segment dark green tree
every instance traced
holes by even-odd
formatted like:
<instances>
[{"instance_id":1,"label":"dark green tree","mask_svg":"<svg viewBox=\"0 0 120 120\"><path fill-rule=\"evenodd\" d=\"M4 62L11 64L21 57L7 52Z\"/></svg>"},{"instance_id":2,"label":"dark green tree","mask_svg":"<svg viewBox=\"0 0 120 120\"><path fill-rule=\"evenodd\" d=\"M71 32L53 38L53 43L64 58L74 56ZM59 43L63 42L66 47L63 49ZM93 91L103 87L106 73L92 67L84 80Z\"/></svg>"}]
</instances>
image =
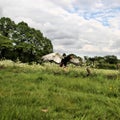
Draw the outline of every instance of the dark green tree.
<instances>
[{"instance_id":1,"label":"dark green tree","mask_svg":"<svg viewBox=\"0 0 120 120\"><path fill-rule=\"evenodd\" d=\"M12 55L11 53L13 52L13 46L12 41L7 38L8 37L0 36L0 59L4 58L7 59L11 58L12 60L12 58L11 54Z\"/></svg>"},{"instance_id":2,"label":"dark green tree","mask_svg":"<svg viewBox=\"0 0 120 120\"><path fill-rule=\"evenodd\" d=\"M6 18L4 17L0 19L0 32L3 36L10 37L12 33L15 29L15 25L14 20L13 22L10 18Z\"/></svg>"},{"instance_id":3,"label":"dark green tree","mask_svg":"<svg viewBox=\"0 0 120 120\"><path fill-rule=\"evenodd\" d=\"M0 34L9 38L9 42L11 40L13 48L11 52L13 55L10 56L12 56L14 55L14 58L18 59L23 62L30 62L34 61L35 62L39 62L41 56L47 54L51 52L53 52L53 47L51 42L48 38L44 37L40 30L36 30L33 28L29 27L27 23L23 22L16 24L8 18L3 17L3 18L0 19ZM9 59L11 59L10 57Z\"/></svg>"},{"instance_id":4,"label":"dark green tree","mask_svg":"<svg viewBox=\"0 0 120 120\"><path fill-rule=\"evenodd\" d=\"M105 62L109 63L110 64L117 64L118 61L117 56L113 55L108 55L103 58L105 58Z\"/></svg>"},{"instance_id":5,"label":"dark green tree","mask_svg":"<svg viewBox=\"0 0 120 120\"><path fill-rule=\"evenodd\" d=\"M38 62L41 56L45 54L47 54L51 52L53 52L53 47L51 41L45 37L43 35L39 30L34 30L36 29L31 28L27 25L28 24L24 22L20 22L20 24L19 22L16 28L16 30L12 37L15 43L16 50L18 51L18 55L21 61L27 61L31 62L29 61L34 61L34 59L37 63ZM25 58L23 57L24 55L25 57Z\"/></svg>"}]
</instances>

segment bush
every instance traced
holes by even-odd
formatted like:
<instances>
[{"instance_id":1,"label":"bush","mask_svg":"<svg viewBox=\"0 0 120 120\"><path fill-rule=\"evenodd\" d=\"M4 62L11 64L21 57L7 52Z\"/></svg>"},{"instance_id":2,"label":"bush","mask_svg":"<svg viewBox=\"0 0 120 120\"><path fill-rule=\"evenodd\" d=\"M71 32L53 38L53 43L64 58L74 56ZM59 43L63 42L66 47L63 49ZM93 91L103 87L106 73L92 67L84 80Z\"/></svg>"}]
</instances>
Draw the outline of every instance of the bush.
<instances>
[{"instance_id":1,"label":"bush","mask_svg":"<svg viewBox=\"0 0 120 120\"><path fill-rule=\"evenodd\" d=\"M116 69L116 64L103 63L100 64L99 65L98 63L97 68L102 69Z\"/></svg>"}]
</instances>

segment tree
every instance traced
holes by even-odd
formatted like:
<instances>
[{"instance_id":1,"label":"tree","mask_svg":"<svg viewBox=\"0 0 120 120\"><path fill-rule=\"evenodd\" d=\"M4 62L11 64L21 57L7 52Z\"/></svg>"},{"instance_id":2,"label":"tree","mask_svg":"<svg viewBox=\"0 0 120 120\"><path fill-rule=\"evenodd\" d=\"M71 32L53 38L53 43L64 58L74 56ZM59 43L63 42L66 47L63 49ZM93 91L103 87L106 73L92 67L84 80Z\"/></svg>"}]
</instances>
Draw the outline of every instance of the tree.
<instances>
[{"instance_id":1,"label":"tree","mask_svg":"<svg viewBox=\"0 0 120 120\"><path fill-rule=\"evenodd\" d=\"M13 21L12 22L10 18L6 18L4 17L0 19L0 32L3 36L10 37L10 36L12 32L15 28L15 23Z\"/></svg>"},{"instance_id":2,"label":"tree","mask_svg":"<svg viewBox=\"0 0 120 120\"><path fill-rule=\"evenodd\" d=\"M110 64L117 64L118 60L116 56L112 55L108 55L104 57L106 62Z\"/></svg>"},{"instance_id":3,"label":"tree","mask_svg":"<svg viewBox=\"0 0 120 120\"><path fill-rule=\"evenodd\" d=\"M18 50L19 56L21 59L20 59L20 60L25 61L23 60L22 59L24 59L26 59L22 57L22 58L20 57L22 56L27 53L27 56L25 57L29 57L26 60L29 59L29 61L33 61L33 57L35 61L38 62L41 56L45 54L47 54L51 52L53 52L53 47L51 42L48 38L44 37L42 33L38 30L36 30L32 28L29 27L26 23L22 22L19 22L21 23L17 23L19 24L17 25L15 33L13 34L13 38L15 41L16 46L16 50ZM21 54L22 53L24 54Z\"/></svg>"},{"instance_id":4,"label":"tree","mask_svg":"<svg viewBox=\"0 0 120 120\"><path fill-rule=\"evenodd\" d=\"M35 62L39 62L40 57L51 52L53 52L53 47L51 42L48 38L44 37L40 30L36 30L33 28L29 27L27 23L23 22L16 24L8 18L3 17L3 18L0 19L0 33L4 36L8 37L9 41L11 40L12 44L14 49L13 48L14 57L18 58L20 61L25 62L30 62L34 61Z\"/></svg>"},{"instance_id":5,"label":"tree","mask_svg":"<svg viewBox=\"0 0 120 120\"><path fill-rule=\"evenodd\" d=\"M1 60L3 58L9 59L11 56L10 57L12 50L13 52L13 46L12 41L7 38L8 37L0 36L0 56Z\"/></svg>"}]
</instances>

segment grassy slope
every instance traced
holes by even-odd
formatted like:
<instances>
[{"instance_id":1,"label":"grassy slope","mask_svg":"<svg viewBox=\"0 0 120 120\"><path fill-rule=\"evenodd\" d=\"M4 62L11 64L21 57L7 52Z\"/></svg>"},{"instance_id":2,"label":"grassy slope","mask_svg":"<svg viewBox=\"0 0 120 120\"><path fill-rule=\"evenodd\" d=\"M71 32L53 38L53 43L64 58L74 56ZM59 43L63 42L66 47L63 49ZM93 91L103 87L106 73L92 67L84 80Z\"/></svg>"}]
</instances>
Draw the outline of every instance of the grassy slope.
<instances>
[{"instance_id":1,"label":"grassy slope","mask_svg":"<svg viewBox=\"0 0 120 120\"><path fill-rule=\"evenodd\" d=\"M93 74L89 77L85 77L85 72L83 68L70 67L65 71L57 66L53 65L47 65L43 66L35 65L30 66L28 65L9 62L5 61L1 61L0 64L0 120L58 120L119 120L120 118L120 81L119 83L120 78L120 74L116 71L92 70Z\"/></svg>"}]
</instances>

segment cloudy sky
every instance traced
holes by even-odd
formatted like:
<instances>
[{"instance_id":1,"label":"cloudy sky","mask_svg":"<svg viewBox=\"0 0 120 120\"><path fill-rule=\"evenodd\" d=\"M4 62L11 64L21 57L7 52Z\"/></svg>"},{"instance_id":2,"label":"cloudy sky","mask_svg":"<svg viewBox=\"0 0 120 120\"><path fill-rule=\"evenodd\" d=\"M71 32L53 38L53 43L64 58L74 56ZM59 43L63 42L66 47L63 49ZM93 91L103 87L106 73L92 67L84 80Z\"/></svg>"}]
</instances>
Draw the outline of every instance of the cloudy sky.
<instances>
[{"instance_id":1,"label":"cloudy sky","mask_svg":"<svg viewBox=\"0 0 120 120\"><path fill-rule=\"evenodd\" d=\"M40 30L44 35L45 36L51 40L54 47L54 52L65 53L70 54L68 53L73 53L80 56L96 56L114 55L118 56L119 59L120 57L120 0L0 0L0 17L9 17L17 23L23 21L27 22L29 26L33 27Z\"/></svg>"}]
</instances>

